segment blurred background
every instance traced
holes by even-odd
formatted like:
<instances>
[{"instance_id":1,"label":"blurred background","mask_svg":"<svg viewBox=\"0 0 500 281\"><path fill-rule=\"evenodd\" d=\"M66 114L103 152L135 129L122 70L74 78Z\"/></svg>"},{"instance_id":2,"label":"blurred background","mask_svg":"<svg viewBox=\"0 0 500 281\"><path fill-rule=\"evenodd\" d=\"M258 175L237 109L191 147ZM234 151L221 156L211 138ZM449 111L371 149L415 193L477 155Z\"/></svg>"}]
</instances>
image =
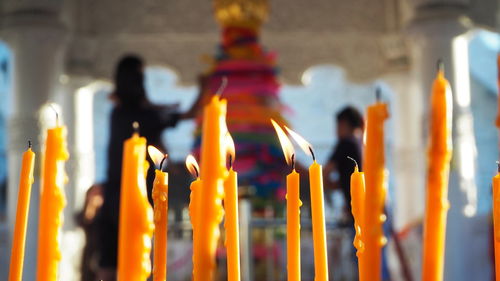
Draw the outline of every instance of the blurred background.
<instances>
[{"instance_id":1,"label":"blurred background","mask_svg":"<svg viewBox=\"0 0 500 281\"><path fill-rule=\"evenodd\" d=\"M80 222L87 191L91 186L106 182L109 119L113 104L109 97L113 90L113 71L118 60L128 53L138 54L145 59L145 90L154 104L178 104L179 110L188 110L203 90L215 87L211 78L229 75L228 100L234 99L240 108L255 107L258 113L277 115L312 143L319 163L326 164L337 142L335 115L348 104L362 112L374 101L376 88L381 90L383 100L389 104L391 118L386 123L386 162L390 177L386 208L389 219L385 228L389 241L385 253L385 280L416 280L420 278L422 222L424 206L427 124L430 90L438 59L442 58L454 93L453 134L454 155L452 160L445 274L446 281L493 280L491 209L491 177L495 174L499 143L494 122L497 112L497 54L500 50L500 0L313 0L204 0L0 0L0 279L7 279L12 231L15 217L20 161L28 139L33 140L35 152L40 152L43 142L43 130L54 125L53 112L47 109L49 103L56 104L68 129L68 146L71 157L66 167L69 179L66 189L67 202L62 240L63 258L60 268L60 280L90 280L96 265L92 257L82 258L88 235L85 223ZM240 213L242 253L242 280L286 280L286 243L282 190L286 165L275 144L263 134L253 137L252 129L235 126L237 150L243 151L240 169L247 178L240 190ZM188 210L190 178L184 168L184 158L198 147L198 119L181 121L176 127L163 132L162 137L170 156L170 225L168 259L169 280L190 280L192 246ZM343 225L344 198L339 190L325 192L330 272L331 280L357 280L350 229ZM33 187L25 263L24 280L35 280L37 223L40 172L37 168ZM314 280L307 177L303 185L302 234L302 280ZM219 280L225 280L225 254L222 243L218 256ZM228 31L243 24L252 31L248 38L238 33L235 40ZM255 125L250 115L238 116L236 108L227 119ZM223 16L232 7L239 7L239 17L228 19ZM262 88L249 86L259 74L265 76ZM298 154L299 163L307 168L311 160L305 154ZM269 157L259 162L263 148L269 148ZM200 77L209 77L208 87L202 83ZM266 169L269 160L276 171ZM243 97L264 97L256 101ZM276 181L265 181L268 175Z\"/></svg>"}]
</instances>

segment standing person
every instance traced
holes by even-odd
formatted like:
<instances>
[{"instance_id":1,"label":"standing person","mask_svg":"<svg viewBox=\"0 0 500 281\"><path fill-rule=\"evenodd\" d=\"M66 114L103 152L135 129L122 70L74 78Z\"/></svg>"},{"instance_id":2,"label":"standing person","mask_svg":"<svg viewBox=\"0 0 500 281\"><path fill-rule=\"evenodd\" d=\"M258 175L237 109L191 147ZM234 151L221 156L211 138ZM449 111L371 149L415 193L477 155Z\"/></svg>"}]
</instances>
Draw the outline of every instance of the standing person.
<instances>
[{"instance_id":1,"label":"standing person","mask_svg":"<svg viewBox=\"0 0 500 281\"><path fill-rule=\"evenodd\" d=\"M353 220L351 211L350 178L354 168L354 162L347 157L353 158L358 163L360 170L362 163L362 143L364 124L363 116L356 108L349 106L341 110L336 116L338 142L335 147L333 152L324 168L325 180L325 186L329 189L340 189L344 197L345 205L345 217L348 218L347 225L353 224Z\"/></svg>"},{"instance_id":2,"label":"standing person","mask_svg":"<svg viewBox=\"0 0 500 281\"><path fill-rule=\"evenodd\" d=\"M179 120L187 118L193 118L198 108L199 102L195 102L191 109L185 113L178 112L176 106L154 105L148 100L144 86L144 62L139 56L129 55L122 58L117 65L114 78L115 89L111 96L114 106L111 116L110 133L110 138L107 157L108 161L107 179L103 187L104 201L98 217L99 233L99 248L100 254L98 279L105 281L116 281L119 209L123 144L125 140L131 137L133 133L133 122L139 122L139 134L147 139L147 144L155 146L162 151L166 151L161 139L161 134L165 128L176 126ZM148 197L151 203L151 191L154 178L154 165L150 159L150 166L147 177Z\"/></svg>"}]
</instances>

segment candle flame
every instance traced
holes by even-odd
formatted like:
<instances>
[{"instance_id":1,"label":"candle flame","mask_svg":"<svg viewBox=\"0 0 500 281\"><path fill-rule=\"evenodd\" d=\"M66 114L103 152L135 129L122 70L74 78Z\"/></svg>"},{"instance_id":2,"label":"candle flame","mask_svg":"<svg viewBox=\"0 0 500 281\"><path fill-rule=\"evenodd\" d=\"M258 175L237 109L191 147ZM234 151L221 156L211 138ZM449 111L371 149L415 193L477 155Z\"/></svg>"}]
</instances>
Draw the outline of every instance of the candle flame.
<instances>
[{"instance_id":1,"label":"candle flame","mask_svg":"<svg viewBox=\"0 0 500 281\"><path fill-rule=\"evenodd\" d=\"M150 145L148 147L148 153L150 157L153 161L158 169L161 169L161 165L163 160L167 157L167 154L164 154L159 150L155 147Z\"/></svg>"},{"instance_id":2,"label":"candle flame","mask_svg":"<svg viewBox=\"0 0 500 281\"><path fill-rule=\"evenodd\" d=\"M302 137L302 136L290 129L286 126L284 126L286 130L292 137L297 143L300 147L305 153L313 158L313 160L315 160L315 156L314 154L312 145Z\"/></svg>"},{"instance_id":3,"label":"candle flame","mask_svg":"<svg viewBox=\"0 0 500 281\"><path fill-rule=\"evenodd\" d=\"M293 166L293 162L292 158L295 152L293 146L291 142L284 131L283 130L272 118L271 122L278 136L287 164Z\"/></svg>"},{"instance_id":4,"label":"candle flame","mask_svg":"<svg viewBox=\"0 0 500 281\"><path fill-rule=\"evenodd\" d=\"M192 175L197 178L199 177L199 166L194 156L190 154L190 155L187 156L185 163L188 170L191 174Z\"/></svg>"},{"instance_id":5,"label":"candle flame","mask_svg":"<svg viewBox=\"0 0 500 281\"><path fill-rule=\"evenodd\" d=\"M229 132L227 132L225 136L226 154L227 157L229 157L229 165L231 168L235 160L235 145L234 141Z\"/></svg>"}]
</instances>

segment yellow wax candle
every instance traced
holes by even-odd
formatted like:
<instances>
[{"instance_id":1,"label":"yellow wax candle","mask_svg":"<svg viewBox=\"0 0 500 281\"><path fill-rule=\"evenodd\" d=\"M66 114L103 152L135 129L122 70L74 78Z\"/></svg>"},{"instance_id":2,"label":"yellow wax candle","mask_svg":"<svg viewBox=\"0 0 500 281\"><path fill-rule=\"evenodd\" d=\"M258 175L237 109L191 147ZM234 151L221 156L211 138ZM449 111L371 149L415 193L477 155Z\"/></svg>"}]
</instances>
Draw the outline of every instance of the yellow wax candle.
<instances>
[{"instance_id":1,"label":"yellow wax candle","mask_svg":"<svg viewBox=\"0 0 500 281\"><path fill-rule=\"evenodd\" d=\"M277 132L287 163L292 166L292 172L286 177L287 187L286 199L287 201L287 267L288 281L297 281L301 280L300 244L300 207L302 204L299 197L299 188L300 178L294 167L295 156L293 146L283 130L275 121L271 119L272 124Z\"/></svg>"},{"instance_id":2,"label":"yellow wax candle","mask_svg":"<svg viewBox=\"0 0 500 281\"><path fill-rule=\"evenodd\" d=\"M430 134L429 139L427 181L426 208L425 214L423 244L423 265L422 280L427 281L439 281L443 279L447 211L449 207L448 198L448 188L449 164L451 157L451 131L452 109L452 96L450 87L448 82L445 78L443 69L439 69L438 73L433 85L431 100Z\"/></svg>"},{"instance_id":3,"label":"yellow wax candle","mask_svg":"<svg viewBox=\"0 0 500 281\"><path fill-rule=\"evenodd\" d=\"M151 245L151 240L154 230L153 215L153 211L148 201L147 194L145 177L147 172L148 164L145 160L146 156L146 139L134 132L133 136L124 142L122 172L120 200L118 266L118 280L123 281L145 281L151 275L151 263L150 259ZM135 122L134 127L139 127Z\"/></svg>"},{"instance_id":4,"label":"yellow wax candle","mask_svg":"<svg viewBox=\"0 0 500 281\"><path fill-rule=\"evenodd\" d=\"M58 266L61 259L61 252L59 243L60 239L61 227L63 223L63 210L66 204L66 201L63 187L67 179L64 169L64 164L70 156L66 147L66 128L63 126L59 126L47 130L47 137L45 147L44 159L42 169L42 179L39 216L38 239L37 268L37 281L53 281L57 280Z\"/></svg>"},{"instance_id":5,"label":"yellow wax candle","mask_svg":"<svg viewBox=\"0 0 500 281\"><path fill-rule=\"evenodd\" d=\"M154 246L153 269L153 281L166 281L167 275L167 245L168 223L168 173L163 172L163 165L167 157L167 155L160 152L159 150L152 146L148 146L148 153L155 164L159 169L155 169L155 176L152 194L154 205L154 223L155 227L154 236Z\"/></svg>"},{"instance_id":6,"label":"yellow wax candle","mask_svg":"<svg viewBox=\"0 0 500 281\"><path fill-rule=\"evenodd\" d=\"M240 281L240 266L239 243L239 232L238 209L238 193L237 174L233 169L233 164L235 157L235 149L234 142L228 133L227 138L227 144L230 166L227 177L224 183L224 200L225 220L226 240L228 281Z\"/></svg>"},{"instance_id":7,"label":"yellow wax candle","mask_svg":"<svg viewBox=\"0 0 500 281\"><path fill-rule=\"evenodd\" d=\"M30 143L28 150L23 153L22 165L21 169L19 185L17 209L16 214L16 220L14 228L13 240L10 264L9 281L21 281L22 279L24 256L27 225L29 210L31 187L34 181L33 174L35 154L31 149L31 145Z\"/></svg>"},{"instance_id":8,"label":"yellow wax candle","mask_svg":"<svg viewBox=\"0 0 500 281\"><path fill-rule=\"evenodd\" d=\"M495 264L495 271L496 281L500 281L500 165L499 163L498 171L497 175L494 176L492 180L493 184L493 211L494 233L494 242Z\"/></svg>"},{"instance_id":9,"label":"yellow wax candle","mask_svg":"<svg viewBox=\"0 0 500 281\"><path fill-rule=\"evenodd\" d=\"M287 127L285 125L285 128L288 132L299 145L304 152L313 157L313 163L309 168L310 192L311 196L312 223L313 237L314 256L315 274L315 281L328 281L328 267L327 252L326 233L324 207L324 197L322 167L316 161L312 145L299 135Z\"/></svg>"},{"instance_id":10,"label":"yellow wax candle","mask_svg":"<svg viewBox=\"0 0 500 281\"><path fill-rule=\"evenodd\" d=\"M364 164L366 184L364 218L364 230L365 254L367 265L366 278L370 278L371 281L377 281L381 280L381 260L382 256L381 249L385 243L385 238L383 235L382 224L385 219L383 212L385 199L386 189L384 159L384 122L388 117L387 105L378 101L377 103L368 107L367 111L366 140L364 151Z\"/></svg>"},{"instance_id":11,"label":"yellow wax candle","mask_svg":"<svg viewBox=\"0 0 500 281\"><path fill-rule=\"evenodd\" d=\"M190 188L191 193L190 194L189 212L192 225L194 232L196 223L195 222L195 218L197 213L196 209L200 207L200 197L199 197L201 185L201 181L199 177L199 167L197 162L193 155L188 155L185 162L186 163L186 167L191 174L197 179L191 183Z\"/></svg>"},{"instance_id":12,"label":"yellow wax candle","mask_svg":"<svg viewBox=\"0 0 500 281\"><path fill-rule=\"evenodd\" d=\"M197 235L194 234L198 231L196 216L198 213L197 209L201 208L200 188L202 188L202 183L199 177L199 168L198 164L196 160L193 155L188 155L186 159L186 166L189 172L197 179L191 183L190 188L190 196L189 211L193 232L193 237ZM193 254L192 258L193 264L199 264L198 259L200 255Z\"/></svg>"},{"instance_id":13,"label":"yellow wax candle","mask_svg":"<svg viewBox=\"0 0 500 281\"><path fill-rule=\"evenodd\" d=\"M358 263L359 281L370 281L366 274L366 269L367 263L365 259L364 250L363 234L364 229L363 225L364 221L365 193L365 181L363 172L359 172L357 163L356 163L354 172L352 173L351 178L350 192L351 194L351 208L354 219L354 223L356 234L354 239L353 244L357 250ZM351 158L353 161L355 160Z\"/></svg>"},{"instance_id":14,"label":"yellow wax candle","mask_svg":"<svg viewBox=\"0 0 500 281\"><path fill-rule=\"evenodd\" d=\"M220 99L218 95L214 95L209 103L205 106L203 118L201 152L201 165L200 174L202 185L200 189L200 206L196 207L194 239L193 262L193 281L212 281L214 277L215 267L216 250L220 233L219 226L223 217L222 199L223 195L223 179L225 172L224 160L221 140L225 133L225 120L227 104L226 100Z\"/></svg>"}]
</instances>

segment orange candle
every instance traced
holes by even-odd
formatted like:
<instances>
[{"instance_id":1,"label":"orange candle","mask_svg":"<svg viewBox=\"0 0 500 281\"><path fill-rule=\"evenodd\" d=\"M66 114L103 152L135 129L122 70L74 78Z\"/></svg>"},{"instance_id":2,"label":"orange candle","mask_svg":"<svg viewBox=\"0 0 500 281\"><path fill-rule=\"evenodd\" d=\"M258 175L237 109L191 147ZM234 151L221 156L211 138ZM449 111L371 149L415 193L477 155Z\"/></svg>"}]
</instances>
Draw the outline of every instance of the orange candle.
<instances>
[{"instance_id":1,"label":"orange candle","mask_svg":"<svg viewBox=\"0 0 500 281\"><path fill-rule=\"evenodd\" d=\"M314 256L315 274L315 281L328 281L328 267L327 252L326 233L324 207L324 197L322 167L316 161L312 145L299 135L287 127L285 125L285 128L288 132L299 145L304 152L313 158L313 163L309 168L310 193L311 197L312 223Z\"/></svg>"},{"instance_id":2,"label":"orange candle","mask_svg":"<svg viewBox=\"0 0 500 281\"><path fill-rule=\"evenodd\" d=\"M365 191L365 181L363 172L359 172L357 163L356 163L354 172L352 173L351 178L350 192L351 194L351 208L354 219L354 223L356 234L354 239L353 244L357 250L358 263L359 281L368 281L366 268L367 264L365 258L364 252L365 248L363 240L364 239L363 234L364 228L363 223L364 223ZM355 162L357 162L354 159L350 158Z\"/></svg>"},{"instance_id":3,"label":"orange candle","mask_svg":"<svg viewBox=\"0 0 500 281\"><path fill-rule=\"evenodd\" d=\"M31 144L30 142L28 150L23 153L22 165L21 169L19 186L16 216L16 220L14 228L13 241L10 264L9 281L21 281L22 279L25 246L25 242L30 201L31 187L34 181L33 174L35 154L31 149Z\"/></svg>"},{"instance_id":4,"label":"orange candle","mask_svg":"<svg viewBox=\"0 0 500 281\"><path fill-rule=\"evenodd\" d=\"M66 128L63 126L59 126L47 130L47 137L45 147L44 159L42 169L42 179L39 216L38 239L37 268L37 281L53 281L57 280L58 266L61 259L61 252L59 243L60 239L61 227L63 223L63 210L66 204L63 186L67 182L67 177L64 170L64 164L70 156L66 147Z\"/></svg>"},{"instance_id":5,"label":"orange candle","mask_svg":"<svg viewBox=\"0 0 500 281\"><path fill-rule=\"evenodd\" d=\"M287 189L286 197L287 203L287 267L288 281L301 281L300 242L300 207L302 204L299 197L299 187L300 179L299 175L295 170L295 156L293 146L283 130L275 121L271 119L272 124L276 131L280 141L285 157L287 164L292 166L292 172L286 177Z\"/></svg>"},{"instance_id":6,"label":"orange candle","mask_svg":"<svg viewBox=\"0 0 500 281\"><path fill-rule=\"evenodd\" d=\"M238 191L237 174L233 169L233 165L235 157L235 146L233 140L229 134L227 134L226 141L229 158L229 169L227 177L224 183L224 193L225 227L226 235L227 263L228 281L240 281L240 263L239 240L238 202Z\"/></svg>"},{"instance_id":7,"label":"orange candle","mask_svg":"<svg viewBox=\"0 0 500 281\"><path fill-rule=\"evenodd\" d=\"M376 104L369 106L367 110L367 118L364 154L364 161L366 185L366 197L364 213L365 245L365 255L367 263L367 268L366 277L373 281L377 281L381 280L381 249L385 243L385 238L383 235L382 224L385 219L385 215L383 213L386 190L384 159L384 122L388 117L387 105L378 101L377 100Z\"/></svg>"},{"instance_id":8,"label":"orange candle","mask_svg":"<svg viewBox=\"0 0 500 281\"><path fill-rule=\"evenodd\" d=\"M222 220L224 211L222 207L223 189L223 180L226 168L224 162L224 158L225 151L222 150L222 139L226 132L225 121L227 101L221 98L217 95L214 95L209 103L205 106L203 120L201 151L201 167L200 174L202 185L200 189L200 206L196 207L194 239L193 262L193 281L212 281L214 277L215 267L216 250L220 234L219 225Z\"/></svg>"},{"instance_id":9,"label":"orange candle","mask_svg":"<svg viewBox=\"0 0 500 281\"><path fill-rule=\"evenodd\" d=\"M197 209L201 208L201 201L200 194L202 186L202 183L199 177L199 168L198 164L196 160L193 155L188 155L186 159L186 166L189 172L197 179L191 183L190 188L190 196L189 211L193 232L193 237L195 237L195 234L198 230L196 216L198 213ZM198 259L200 255L193 254L192 258L193 264L199 264Z\"/></svg>"},{"instance_id":10,"label":"orange candle","mask_svg":"<svg viewBox=\"0 0 500 281\"><path fill-rule=\"evenodd\" d=\"M167 155L160 152L159 150L152 146L148 146L148 153L158 169L155 170L155 176L152 194L154 205L154 223L155 227L154 236L154 246L153 269L153 281L166 281L167 273L167 245L168 223L168 173L162 171L164 163L167 158Z\"/></svg>"},{"instance_id":11,"label":"orange candle","mask_svg":"<svg viewBox=\"0 0 500 281\"><path fill-rule=\"evenodd\" d=\"M188 171L197 179L191 183L190 188L191 194L190 192L190 197L189 210L191 222L194 232L196 224L195 220L197 212L196 210L200 207L200 197L199 197L201 185L201 181L199 177L199 167L197 162L193 155L188 155L186 159L186 166Z\"/></svg>"},{"instance_id":12,"label":"orange candle","mask_svg":"<svg viewBox=\"0 0 500 281\"><path fill-rule=\"evenodd\" d=\"M438 281L443 279L445 244L447 211L449 207L448 198L448 188L449 164L451 157L451 148L452 95L448 81L444 78L444 72L441 67L438 72L432 88L429 144L428 155L427 188L423 243L423 267L422 280L427 281Z\"/></svg>"},{"instance_id":13,"label":"orange candle","mask_svg":"<svg viewBox=\"0 0 500 281\"><path fill-rule=\"evenodd\" d=\"M498 167L498 172L496 176L492 178L493 186L493 211L494 233L494 241L495 263L495 269L496 281L500 281L500 163Z\"/></svg>"},{"instance_id":14,"label":"orange candle","mask_svg":"<svg viewBox=\"0 0 500 281\"><path fill-rule=\"evenodd\" d=\"M150 259L151 245L151 240L154 230L153 215L153 211L147 197L146 182L145 180L148 164L145 160L146 156L146 139L135 132L132 137L124 142L120 202L119 227L118 272L118 280L123 281L145 281L151 275L151 263ZM137 123L134 123L134 128L138 129Z\"/></svg>"}]
</instances>

